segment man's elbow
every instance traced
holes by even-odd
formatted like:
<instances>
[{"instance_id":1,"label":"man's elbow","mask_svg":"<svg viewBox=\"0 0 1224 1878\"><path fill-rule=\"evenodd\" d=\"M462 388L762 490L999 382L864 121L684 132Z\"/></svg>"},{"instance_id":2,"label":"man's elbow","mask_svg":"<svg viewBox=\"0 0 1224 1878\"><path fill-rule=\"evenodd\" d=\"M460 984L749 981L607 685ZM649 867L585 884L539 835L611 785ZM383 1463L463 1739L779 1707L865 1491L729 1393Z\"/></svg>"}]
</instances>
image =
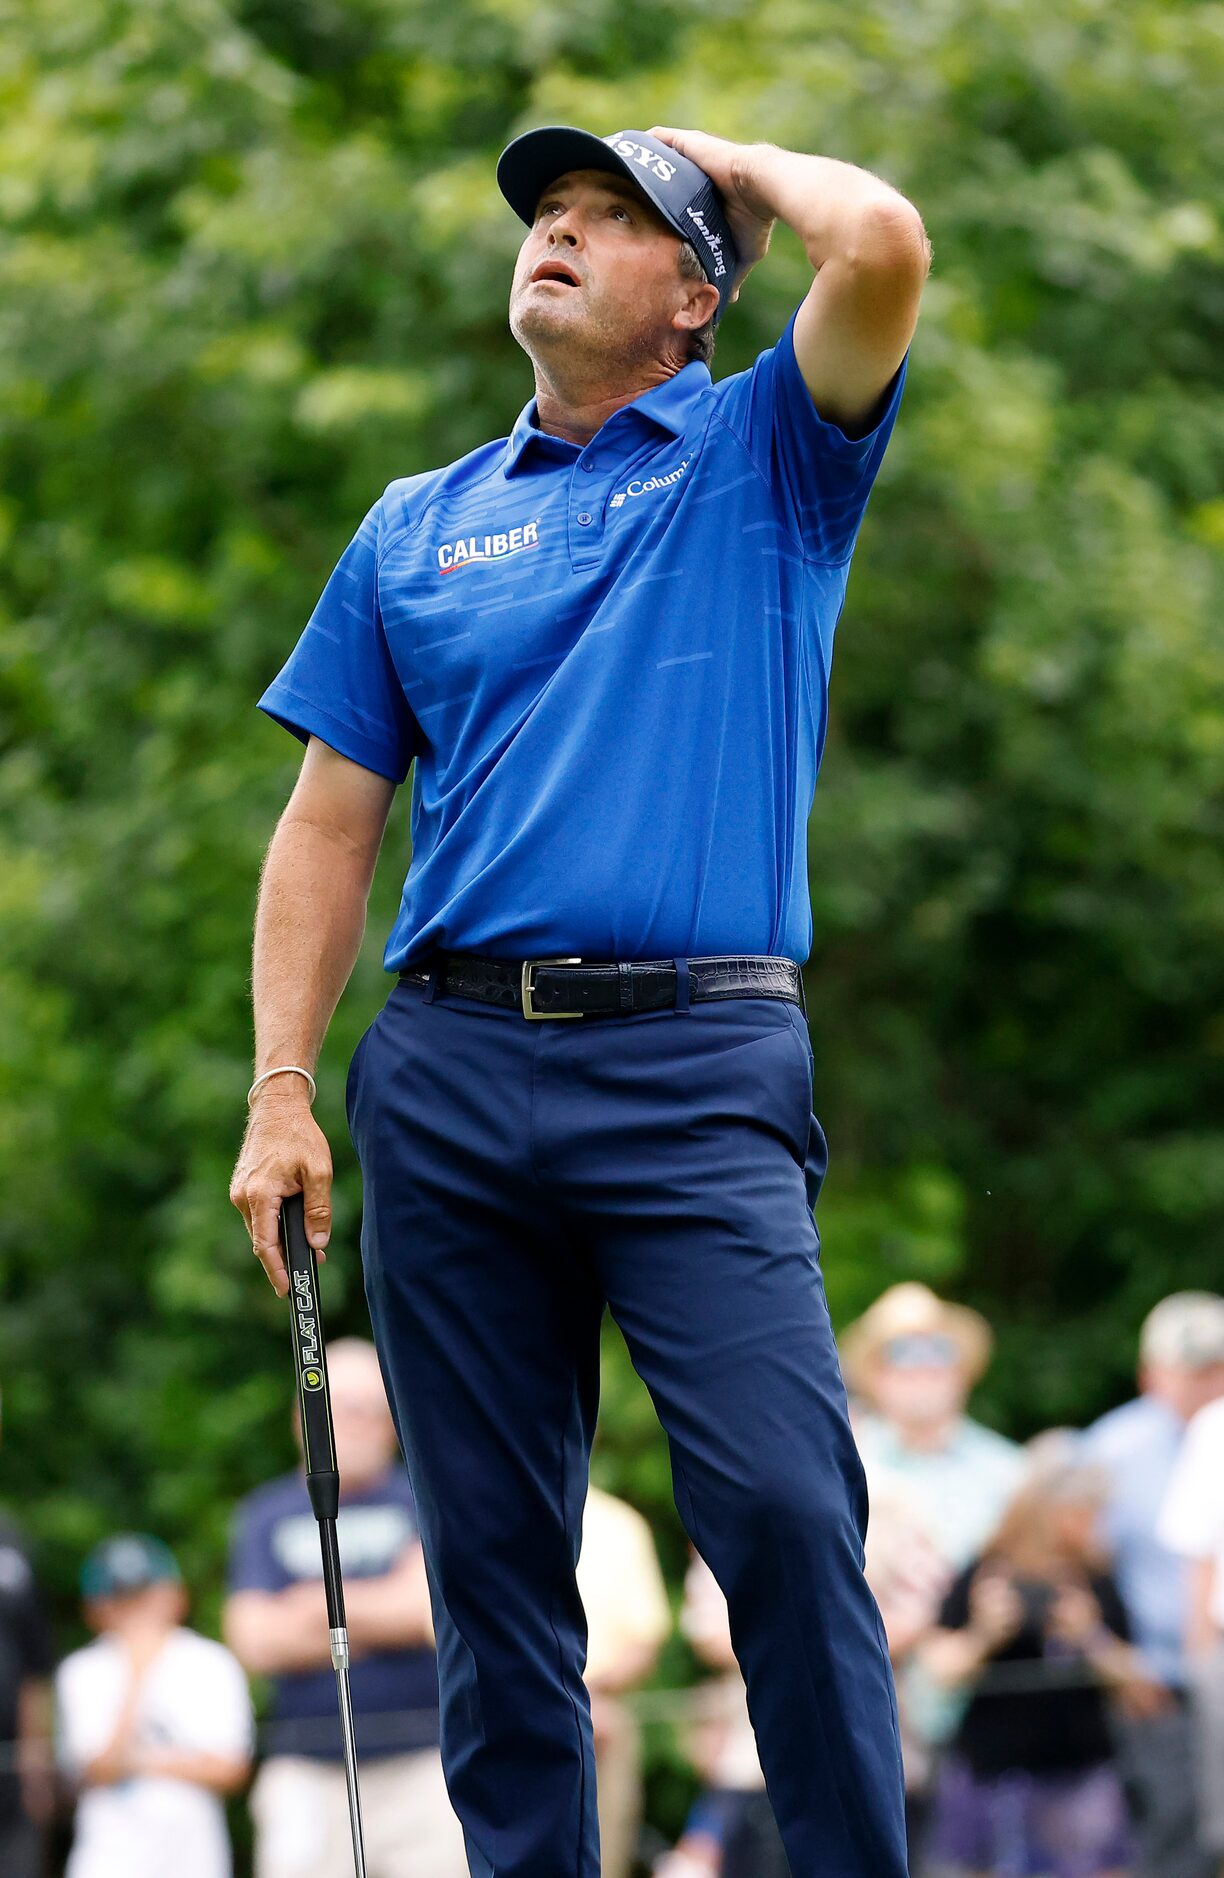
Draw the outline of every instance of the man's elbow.
<instances>
[{"instance_id":1,"label":"man's elbow","mask_svg":"<svg viewBox=\"0 0 1224 1878\"><path fill-rule=\"evenodd\" d=\"M920 213L914 205L896 191L884 190L863 207L854 247L854 259L858 266L875 272L923 280L931 268L932 250Z\"/></svg>"},{"instance_id":2,"label":"man's elbow","mask_svg":"<svg viewBox=\"0 0 1224 1878\"><path fill-rule=\"evenodd\" d=\"M215 1789L221 1797L228 1798L240 1793L248 1784L253 1770L253 1762L250 1757L236 1758L225 1756L219 1757L215 1781Z\"/></svg>"}]
</instances>

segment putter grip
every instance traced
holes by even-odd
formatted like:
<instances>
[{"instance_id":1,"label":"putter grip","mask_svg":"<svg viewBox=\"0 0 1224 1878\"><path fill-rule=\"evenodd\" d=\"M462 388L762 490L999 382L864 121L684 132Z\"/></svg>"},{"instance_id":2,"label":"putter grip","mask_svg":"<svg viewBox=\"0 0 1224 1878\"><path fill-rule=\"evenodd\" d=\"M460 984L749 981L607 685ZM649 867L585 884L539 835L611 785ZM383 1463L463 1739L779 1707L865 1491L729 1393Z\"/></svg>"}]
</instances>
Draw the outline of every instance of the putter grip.
<instances>
[{"instance_id":1,"label":"putter grip","mask_svg":"<svg viewBox=\"0 0 1224 1878\"><path fill-rule=\"evenodd\" d=\"M339 1489L319 1294L316 1254L306 1235L303 1195L299 1193L285 1198L281 1210L281 1234L289 1280L289 1298L297 1387L308 1488L316 1518L333 1520L337 1517Z\"/></svg>"}]
</instances>

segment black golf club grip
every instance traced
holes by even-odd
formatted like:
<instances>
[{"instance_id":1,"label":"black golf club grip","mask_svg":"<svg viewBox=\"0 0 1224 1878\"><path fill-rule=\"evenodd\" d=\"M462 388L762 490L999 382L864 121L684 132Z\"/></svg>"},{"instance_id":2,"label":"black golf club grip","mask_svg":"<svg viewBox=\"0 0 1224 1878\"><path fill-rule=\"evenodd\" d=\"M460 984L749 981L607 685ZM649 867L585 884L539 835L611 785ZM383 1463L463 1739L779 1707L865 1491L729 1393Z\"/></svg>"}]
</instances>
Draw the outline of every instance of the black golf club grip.
<instances>
[{"instance_id":1,"label":"black golf club grip","mask_svg":"<svg viewBox=\"0 0 1224 1878\"><path fill-rule=\"evenodd\" d=\"M312 1506L318 1519L335 1519L338 1511L339 1484L318 1287L317 1259L306 1233L302 1193L287 1197L281 1205L281 1235L289 1281L289 1298L304 1457Z\"/></svg>"}]
</instances>

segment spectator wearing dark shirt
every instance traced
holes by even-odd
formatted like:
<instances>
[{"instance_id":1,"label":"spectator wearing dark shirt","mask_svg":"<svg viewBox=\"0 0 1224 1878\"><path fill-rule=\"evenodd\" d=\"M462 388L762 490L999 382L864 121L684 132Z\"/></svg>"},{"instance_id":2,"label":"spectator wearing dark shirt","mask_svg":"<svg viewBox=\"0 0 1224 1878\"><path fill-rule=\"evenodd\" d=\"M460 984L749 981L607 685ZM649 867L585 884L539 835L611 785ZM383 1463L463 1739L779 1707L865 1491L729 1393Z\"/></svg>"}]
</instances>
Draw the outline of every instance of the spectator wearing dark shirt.
<instances>
[{"instance_id":1,"label":"spectator wearing dark shirt","mask_svg":"<svg viewBox=\"0 0 1224 1878\"><path fill-rule=\"evenodd\" d=\"M374 1348L349 1338L328 1348L341 1495L338 1529L352 1658L351 1682L359 1756L369 1878L467 1878L462 1835L446 1795L439 1750L438 1686L427 1584L410 1481L397 1457L394 1431ZM237 1510L224 1624L227 1641L248 1670L271 1679L272 1704L266 1730L267 1754L253 1789L257 1878L347 1878L352 1868L341 1739L322 1585L318 1532L301 1472L259 1488Z\"/></svg>"},{"instance_id":2,"label":"spectator wearing dark shirt","mask_svg":"<svg viewBox=\"0 0 1224 1878\"><path fill-rule=\"evenodd\" d=\"M19 1534L6 1520L0 1519L0 1873L5 1878L33 1878L42 1868L42 1829L52 1813L51 1675L54 1665L52 1646L30 1559Z\"/></svg>"},{"instance_id":3,"label":"spectator wearing dark shirt","mask_svg":"<svg viewBox=\"0 0 1224 1878\"><path fill-rule=\"evenodd\" d=\"M1020 1878L1122 1878L1132 1859L1130 1822L1111 1729L1111 1700L1141 1707L1154 1693L1141 1659L1130 1644L1127 1611L1097 1543L1096 1526L1108 1484L1077 1458L1075 1438L1059 1433L1035 1443L1030 1473L983 1552L952 1583L923 1654L929 1670L945 1685L963 1691L966 1706L937 1779L931 1847L935 1864L960 1871Z\"/></svg>"}]
</instances>

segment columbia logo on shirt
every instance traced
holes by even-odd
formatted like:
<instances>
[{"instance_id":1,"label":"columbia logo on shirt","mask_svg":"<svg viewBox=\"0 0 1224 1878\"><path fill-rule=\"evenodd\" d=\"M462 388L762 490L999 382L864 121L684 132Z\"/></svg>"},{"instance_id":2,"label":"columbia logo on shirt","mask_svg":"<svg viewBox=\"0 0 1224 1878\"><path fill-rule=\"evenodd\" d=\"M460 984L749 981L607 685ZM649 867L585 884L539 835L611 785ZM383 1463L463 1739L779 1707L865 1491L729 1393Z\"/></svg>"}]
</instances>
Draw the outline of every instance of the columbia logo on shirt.
<instances>
[{"instance_id":1,"label":"columbia logo on shirt","mask_svg":"<svg viewBox=\"0 0 1224 1878\"><path fill-rule=\"evenodd\" d=\"M501 559L539 546L538 522L529 522L523 526L481 537L471 536L440 545L437 550L438 571L442 574L447 574L474 563Z\"/></svg>"},{"instance_id":2,"label":"columbia logo on shirt","mask_svg":"<svg viewBox=\"0 0 1224 1878\"><path fill-rule=\"evenodd\" d=\"M692 458L685 458L676 469L665 475L633 480L622 490L617 492L611 497L609 506L614 509L623 506L626 500L662 490L678 482L685 473Z\"/></svg>"}]
</instances>

